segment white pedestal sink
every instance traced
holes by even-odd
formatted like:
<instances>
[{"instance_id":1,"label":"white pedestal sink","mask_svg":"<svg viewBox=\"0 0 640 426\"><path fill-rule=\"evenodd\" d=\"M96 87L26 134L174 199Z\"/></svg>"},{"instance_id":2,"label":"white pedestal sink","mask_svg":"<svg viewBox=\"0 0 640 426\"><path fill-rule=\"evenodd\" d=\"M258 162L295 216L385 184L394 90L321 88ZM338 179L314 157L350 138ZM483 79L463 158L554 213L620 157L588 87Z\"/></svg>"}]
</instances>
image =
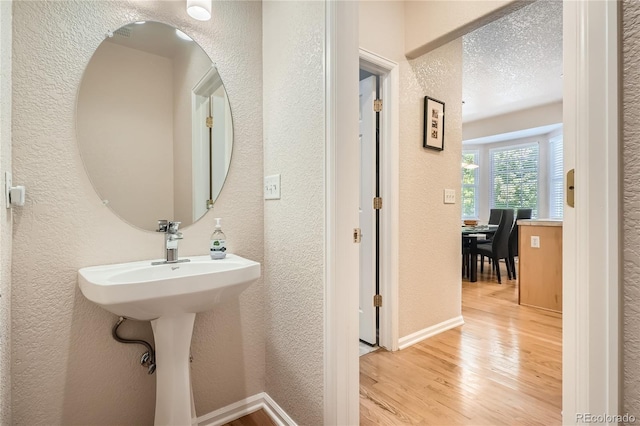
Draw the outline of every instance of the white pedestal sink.
<instances>
[{"instance_id":1,"label":"white pedestal sink","mask_svg":"<svg viewBox=\"0 0 640 426\"><path fill-rule=\"evenodd\" d=\"M215 305L235 298L256 279L260 277L260 263L228 253L225 259L211 260L209 256L190 257L190 262L151 266L151 261L145 261L81 268L78 273L79 286L85 297L116 315L139 320L151 320L155 343L157 370L155 425L191 425L192 416L191 387L189 365L190 344L196 312L210 311Z\"/></svg>"}]
</instances>

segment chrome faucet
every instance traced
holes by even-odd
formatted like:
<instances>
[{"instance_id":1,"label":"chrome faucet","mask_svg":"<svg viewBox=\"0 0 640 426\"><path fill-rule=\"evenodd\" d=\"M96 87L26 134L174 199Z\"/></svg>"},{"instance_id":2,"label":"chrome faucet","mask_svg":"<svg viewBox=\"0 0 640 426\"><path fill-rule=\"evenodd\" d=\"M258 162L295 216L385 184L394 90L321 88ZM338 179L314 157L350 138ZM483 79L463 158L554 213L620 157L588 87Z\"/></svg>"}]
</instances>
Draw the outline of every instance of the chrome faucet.
<instances>
[{"instance_id":1,"label":"chrome faucet","mask_svg":"<svg viewBox=\"0 0 640 426\"><path fill-rule=\"evenodd\" d=\"M176 222L165 220L158 220L158 227L157 232L161 232L165 233L165 245L166 259L163 261L152 262L152 265L168 264L177 263L189 262L189 259L178 259L178 240L183 239L182 233L178 231L181 222Z\"/></svg>"}]
</instances>

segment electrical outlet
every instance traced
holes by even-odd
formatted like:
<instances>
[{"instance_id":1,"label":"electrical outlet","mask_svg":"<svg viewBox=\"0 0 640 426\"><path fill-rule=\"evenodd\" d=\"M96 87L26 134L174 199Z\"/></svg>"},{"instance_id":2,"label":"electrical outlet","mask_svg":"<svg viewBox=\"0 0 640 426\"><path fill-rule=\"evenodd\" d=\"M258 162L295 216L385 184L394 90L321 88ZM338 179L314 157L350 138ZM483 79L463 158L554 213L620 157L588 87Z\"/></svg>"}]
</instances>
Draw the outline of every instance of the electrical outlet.
<instances>
[{"instance_id":1,"label":"electrical outlet","mask_svg":"<svg viewBox=\"0 0 640 426\"><path fill-rule=\"evenodd\" d=\"M264 179L264 197L266 200L279 199L281 198L280 181L281 183L281 174L266 176Z\"/></svg>"},{"instance_id":2,"label":"electrical outlet","mask_svg":"<svg viewBox=\"0 0 640 426\"><path fill-rule=\"evenodd\" d=\"M531 247L534 248L540 248L540 237L538 236L531 236Z\"/></svg>"},{"instance_id":3,"label":"electrical outlet","mask_svg":"<svg viewBox=\"0 0 640 426\"><path fill-rule=\"evenodd\" d=\"M451 189L444 189L444 204L455 204L456 200L456 195L455 190Z\"/></svg>"}]
</instances>

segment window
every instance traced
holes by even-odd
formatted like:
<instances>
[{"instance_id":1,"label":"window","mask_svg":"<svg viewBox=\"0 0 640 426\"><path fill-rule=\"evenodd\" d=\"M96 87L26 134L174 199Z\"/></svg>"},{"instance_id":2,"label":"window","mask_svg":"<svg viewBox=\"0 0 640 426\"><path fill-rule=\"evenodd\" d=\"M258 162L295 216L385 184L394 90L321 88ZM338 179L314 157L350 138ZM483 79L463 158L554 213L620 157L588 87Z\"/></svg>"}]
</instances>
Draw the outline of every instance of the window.
<instances>
[{"instance_id":1,"label":"window","mask_svg":"<svg viewBox=\"0 0 640 426\"><path fill-rule=\"evenodd\" d=\"M549 174L550 191L549 208L549 218L563 219L564 192L563 145L563 137L561 135L554 138L550 139L550 151Z\"/></svg>"},{"instance_id":2,"label":"window","mask_svg":"<svg viewBox=\"0 0 640 426\"><path fill-rule=\"evenodd\" d=\"M532 217L538 217L538 176L539 148L537 143L514 147L495 149L490 150L491 184L491 208L532 208Z\"/></svg>"},{"instance_id":3,"label":"window","mask_svg":"<svg viewBox=\"0 0 640 426\"><path fill-rule=\"evenodd\" d=\"M461 193L462 215L462 219L478 219L478 195L479 191L478 178L478 168L468 168L462 167L462 188ZM462 164L473 164L478 165L479 151L464 151L462 157Z\"/></svg>"}]
</instances>

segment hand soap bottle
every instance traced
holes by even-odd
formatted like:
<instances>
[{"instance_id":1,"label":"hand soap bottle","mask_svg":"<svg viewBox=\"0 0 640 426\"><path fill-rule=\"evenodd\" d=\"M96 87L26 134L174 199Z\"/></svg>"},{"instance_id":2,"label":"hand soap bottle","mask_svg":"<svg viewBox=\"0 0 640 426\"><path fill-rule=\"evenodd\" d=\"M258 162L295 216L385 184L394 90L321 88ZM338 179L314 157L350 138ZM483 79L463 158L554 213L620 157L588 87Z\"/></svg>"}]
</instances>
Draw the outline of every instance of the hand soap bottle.
<instances>
[{"instance_id":1,"label":"hand soap bottle","mask_svg":"<svg viewBox=\"0 0 640 426\"><path fill-rule=\"evenodd\" d=\"M221 229L221 223L220 225L221 218L215 218L216 222L215 229L211 236L210 243L210 253L211 259L221 259L225 258L226 254L226 239L224 234Z\"/></svg>"}]
</instances>

